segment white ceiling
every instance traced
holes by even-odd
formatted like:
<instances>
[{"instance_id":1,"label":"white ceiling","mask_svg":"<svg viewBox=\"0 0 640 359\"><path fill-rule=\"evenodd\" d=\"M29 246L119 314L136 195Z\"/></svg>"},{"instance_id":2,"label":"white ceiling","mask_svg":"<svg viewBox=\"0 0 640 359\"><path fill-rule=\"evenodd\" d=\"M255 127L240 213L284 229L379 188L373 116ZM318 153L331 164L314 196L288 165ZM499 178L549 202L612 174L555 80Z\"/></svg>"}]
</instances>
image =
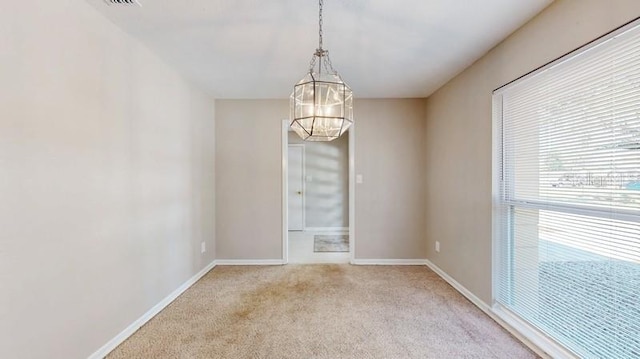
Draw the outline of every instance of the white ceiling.
<instances>
[{"instance_id":1,"label":"white ceiling","mask_svg":"<svg viewBox=\"0 0 640 359\"><path fill-rule=\"evenodd\" d=\"M139 0L143 7L108 5L102 0L86 0L93 6L127 32L139 39L185 76L200 86L214 97L234 99L287 98L294 83L304 76L318 41L318 0ZM546 0L324 0L324 47L329 50L334 67L353 90L356 97L375 98L426 97L481 56L552 2Z\"/></svg>"}]
</instances>

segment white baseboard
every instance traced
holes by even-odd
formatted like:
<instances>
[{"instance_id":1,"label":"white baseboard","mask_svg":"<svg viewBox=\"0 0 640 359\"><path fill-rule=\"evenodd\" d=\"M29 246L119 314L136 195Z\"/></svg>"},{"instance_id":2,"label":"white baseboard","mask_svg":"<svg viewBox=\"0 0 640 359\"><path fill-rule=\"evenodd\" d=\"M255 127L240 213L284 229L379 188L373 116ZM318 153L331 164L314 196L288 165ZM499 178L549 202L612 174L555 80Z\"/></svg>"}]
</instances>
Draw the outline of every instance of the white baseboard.
<instances>
[{"instance_id":1,"label":"white baseboard","mask_svg":"<svg viewBox=\"0 0 640 359\"><path fill-rule=\"evenodd\" d=\"M135 321L95 352L88 357L88 359L102 359L124 341L133 334L141 327L161 311L212 269L215 267L216 263L214 261L184 283Z\"/></svg>"},{"instance_id":2,"label":"white baseboard","mask_svg":"<svg viewBox=\"0 0 640 359\"><path fill-rule=\"evenodd\" d=\"M549 357L557 359L576 359L580 358L558 344L553 340L512 313L507 309L498 304L497 304L490 310L503 322L510 327L513 328L530 341L533 345L538 347ZM500 321L496 320L504 327L504 325Z\"/></svg>"},{"instance_id":3,"label":"white baseboard","mask_svg":"<svg viewBox=\"0 0 640 359\"><path fill-rule=\"evenodd\" d=\"M305 226L304 231L317 232L329 232L344 231L348 231L350 227L306 227Z\"/></svg>"},{"instance_id":4,"label":"white baseboard","mask_svg":"<svg viewBox=\"0 0 640 359\"><path fill-rule=\"evenodd\" d=\"M236 259L219 259L215 261L216 265L223 265L227 266L236 265L242 265L246 266L251 265L280 265L287 264L281 259L258 259L254 260Z\"/></svg>"},{"instance_id":5,"label":"white baseboard","mask_svg":"<svg viewBox=\"0 0 640 359\"><path fill-rule=\"evenodd\" d=\"M427 259L353 259L350 264L359 265L426 265Z\"/></svg>"},{"instance_id":6,"label":"white baseboard","mask_svg":"<svg viewBox=\"0 0 640 359\"><path fill-rule=\"evenodd\" d=\"M467 289L441 269L430 261L426 260L426 265L448 283L469 300L480 309L484 312L490 315L490 306L483 301Z\"/></svg>"},{"instance_id":7,"label":"white baseboard","mask_svg":"<svg viewBox=\"0 0 640 359\"><path fill-rule=\"evenodd\" d=\"M568 352L541 333L537 333L528 327L524 322L518 323L514 320L505 320L503 314L496 312L487 304L429 260L426 260L426 265L448 283L464 296L481 310L537 354L543 358L573 358L573 355L566 356Z\"/></svg>"}]
</instances>

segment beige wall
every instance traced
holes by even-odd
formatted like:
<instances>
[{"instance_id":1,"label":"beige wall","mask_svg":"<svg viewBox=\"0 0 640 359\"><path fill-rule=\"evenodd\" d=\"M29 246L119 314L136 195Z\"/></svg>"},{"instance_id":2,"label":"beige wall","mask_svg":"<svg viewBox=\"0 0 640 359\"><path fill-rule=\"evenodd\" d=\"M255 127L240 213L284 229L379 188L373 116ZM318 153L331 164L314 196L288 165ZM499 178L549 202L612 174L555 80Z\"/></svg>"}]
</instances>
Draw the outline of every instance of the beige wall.
<instances>
[{"instance_id":1,"label":"beige wall","mask_svg":"<svg viewBox=\"0 0 640 359\"><path fill-rule=\"evenodd\" d=\"M355 253L357 259L420 259L426 256L426 242L424 237L425 197L424 148L422 144L424 129L424 100L388 100L362 99L356 101L355 150L355 172L363 175L364 183L356 186L355 214L357 235ZM282 190L281 120L288 118L288 100L216 100L216 183L217 225L216 229L217 259L282 259Z\"/></svg>"},{"instance_id":2,"label":"beige wall","mask_svg":"<svg viewBox=\"0 0 640 359\"><path fill-rule=\"evenodd\" d=\"M349 224L349 178L348 133L332 141L304 141L295 132L289 131L288 136L288 144L302 144L305 149L305 158L304 162L305 168L305 189L305 228L347 228Z\"/></svg>"},{"instance_id":3,"label":"beige wall","mask_svg":"<svg viewBox=\"0 0 640 359\"><path fill-rule=\"evenodd\" d=\"M640 15L640 2L636 0L557 0L540 14L431 96L427 102L427 124L425 134L427 190L427 228L428 258L485 302L491 302L491 185L492 137L491 94L494 89L599 36ZM434 241L441 241L441 251L437 254L434 249Z\"/></svg>"},{"instance_id":4,"label":"beige wall","mask_svg":"<svg viewBox=\"0 0 640 359\"><path fill-rule=\"evenodd\" d=\"M216 254L218 259L249 259L253 260L274 259L282 259L282 161L281 152L282 120L288 117L288 100L216 100L216 207Z\"/></svg>"},{"instance_id":5,"label":"beige wall","mask_svg":"<svg viewBox=\"0 0 640 359\"><path fill-rule=\"evenodd\" d=\"M423 145L425 128L424 111L425 101L421 99L381 99L379 100L361 100L356 103L356 116L357 125L355 133L355 172L363 175L363 184L356 184L355 200L356 204L356 259L424 259L426 255L425 229L424 222L426 207L426 175L423 169L425 162Z\"/></svg>"},{"instance_id":6,"label":"beige wall","mask_svg":"<svg viewBox=\"0 0 640 359\"><path fill-rule=\"evenodd\" d=\"M156 57L82 1L36 1L4 3L0 12L0 171L0 358L86 358L214 259L214 210L213 101L189 85ZM209 252L200 254L200 241L206 242Z\"/></svg>"}]
</instances>

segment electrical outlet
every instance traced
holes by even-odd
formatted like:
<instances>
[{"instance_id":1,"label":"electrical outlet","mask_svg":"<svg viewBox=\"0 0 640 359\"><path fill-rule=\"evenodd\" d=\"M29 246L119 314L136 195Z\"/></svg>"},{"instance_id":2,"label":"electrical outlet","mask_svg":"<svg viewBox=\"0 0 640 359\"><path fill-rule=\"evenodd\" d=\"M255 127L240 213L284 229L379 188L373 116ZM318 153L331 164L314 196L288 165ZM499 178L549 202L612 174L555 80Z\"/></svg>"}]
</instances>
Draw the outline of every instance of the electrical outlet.
<instances>
[{"instance_id":1,"label":"electrical outlet","mask_svg":"<svg viewBox=\"0 0 640 359\"><path fill-rule=\"evenodd\" d=\"M436 252L440 252L440 243L441 242L437 241L435 243L435 248Z\"/></svg>"},{"instance_id":2,"label":"electrical outlet","mask_svg":"<svg viewBox=\"0 0 640 359\"><path fill-rule=\"evenodd\" d=\"M201 253L205 253L206 251L206 244L205 242L201 242Z\"/></svg>"}]
</instances>

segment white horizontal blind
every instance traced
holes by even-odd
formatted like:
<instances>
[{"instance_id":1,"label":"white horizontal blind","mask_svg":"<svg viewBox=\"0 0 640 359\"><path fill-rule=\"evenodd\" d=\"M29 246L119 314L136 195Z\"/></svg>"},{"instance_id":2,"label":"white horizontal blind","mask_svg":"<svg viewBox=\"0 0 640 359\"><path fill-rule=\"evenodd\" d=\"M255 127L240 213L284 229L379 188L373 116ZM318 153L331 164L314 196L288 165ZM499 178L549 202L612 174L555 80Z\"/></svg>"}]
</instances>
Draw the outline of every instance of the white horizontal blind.
<instances>
[{"instance_id":1,"label":"white horizontal blind","mask_svg":"<svg viewBox=\"0 0 640 359\"><path fill-rule=\"evenodd\" d=\"M502 126L501 198L503 233L499 242L496 301L541 330L582 358L640 358L640 26L631 24L614 33L494 93L494 108Z\"/></svg>"}]
</instances>

